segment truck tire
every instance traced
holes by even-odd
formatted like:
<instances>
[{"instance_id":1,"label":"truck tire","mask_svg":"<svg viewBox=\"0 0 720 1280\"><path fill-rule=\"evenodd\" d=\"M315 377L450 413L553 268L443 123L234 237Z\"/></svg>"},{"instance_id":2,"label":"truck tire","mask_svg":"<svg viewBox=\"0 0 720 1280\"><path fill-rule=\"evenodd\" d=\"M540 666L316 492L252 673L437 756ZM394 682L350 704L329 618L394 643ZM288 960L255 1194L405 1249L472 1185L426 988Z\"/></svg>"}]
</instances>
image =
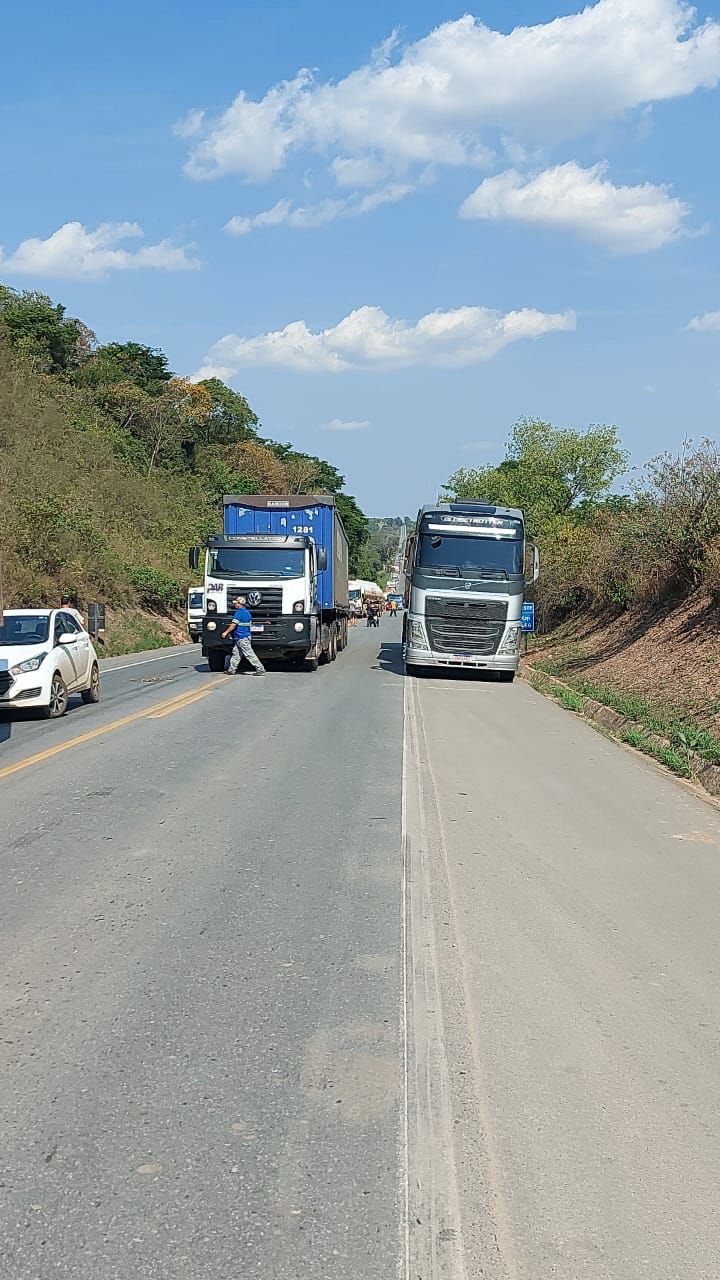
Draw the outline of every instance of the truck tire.
<instances>
[{"instance_id":1,"label":"truck tire","mask_svg":"<svg viewBox=\"0 0 720 1280\"><path fill-rule=\"evenodd\" d=\"M515 678L515 672L511 671L500 671L496 673L496 678L498 682L505 683L512 683Z\"/></svg>"},{"instance_id":2,"label":"truck tire","mask_svg":"<svg viewBox=\"0 0 720 1280\"><path fill-rule=\"evenodd\" d=\"M226 655L224 651L217 649L209 649L207 655L208 665L211 672L219 673L224 672L225 668Z\"/></svg>"},{"instance_id":3,"label":"truck tire","mask_svg":"<svg viewBox=\"0 0 720 1280\"><path fill-rule=\"evenodd\" d=\"M333 625L330 630L329 649L329 661L333 662L337 659L338 651L338 635L337 628Z\"/></svg>"},{"instance_id":4,"label":"truck tire","mask_svg":"<svg viewBox=\"0 0 720 1280\"><path fill-rule=\"evenodd\" d=\"M425 668L417 664L406 662L405 663L405 674L410 677L416 677L420 678L424 674Z\"/></svg>"},{"instance_id":5,"label":"truck tire","mask_svg":"<svg viewBox=\"0 0 720 1280\"><path fill-rule=\"evenodd\" d=\"M304 669L308 672L316 672L318 669L319 662L317 657L312 657L306 659L304 663Z\"/></svg>"}]
</instances>

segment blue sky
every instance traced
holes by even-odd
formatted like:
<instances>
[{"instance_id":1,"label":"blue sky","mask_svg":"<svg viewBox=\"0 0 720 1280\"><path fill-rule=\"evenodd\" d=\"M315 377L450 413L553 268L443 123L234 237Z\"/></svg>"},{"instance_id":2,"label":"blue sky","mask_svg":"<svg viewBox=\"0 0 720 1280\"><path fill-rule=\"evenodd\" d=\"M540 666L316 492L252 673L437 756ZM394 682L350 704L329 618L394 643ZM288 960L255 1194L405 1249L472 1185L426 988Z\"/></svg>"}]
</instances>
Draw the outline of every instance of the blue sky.
<instances>
[{"instance_id":1,"label":"blue sky","mask_svg":"<svg viewBox=\"0 0 720 1280\"><path fill-rule=\"evenodd\" d=\"M636 464L689 436L716 436L720 393L720 196L717 161L720 60L720 4L696 12L679 0L601 0L583 11L579 4L443 3L250 3L75 0L71 24L58 6L13 6L3 19L6 56L0 93L0 278L19 288L42 288L91 325L102 341L130 338L163 347L178 374L219 370L258 410L266 433L333 460L369 513L414 512L456 468L497 460L511 424L521 414L546 418L563 427L615 422Z\"/></svg>"}]
</instances>

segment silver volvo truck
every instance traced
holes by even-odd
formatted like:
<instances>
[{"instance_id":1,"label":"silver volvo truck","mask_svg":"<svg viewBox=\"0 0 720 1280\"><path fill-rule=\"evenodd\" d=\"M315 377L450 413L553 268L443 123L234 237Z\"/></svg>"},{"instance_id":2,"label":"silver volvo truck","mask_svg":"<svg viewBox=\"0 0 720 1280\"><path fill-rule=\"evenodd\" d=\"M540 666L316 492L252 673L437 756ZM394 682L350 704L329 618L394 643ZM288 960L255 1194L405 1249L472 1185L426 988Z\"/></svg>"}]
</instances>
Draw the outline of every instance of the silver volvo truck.
<instances>
[{"instance_id":1,"label":"silver volvo truck","mask_svg":"<svg viewBox=\"0 0 720 1280\"><path fill-rule=\"evenodd\" d=\"M519 663L522 607L526 587L537 580L539 569L538 549L526 542L523 514L520 510L470 501L438 504L421 508L413 533L407 539L405 554L405 610L403 630L403 650L407 672L440 667L467 668L496 672L500 680L513 681Z\"/></svg>"}]
</instances>

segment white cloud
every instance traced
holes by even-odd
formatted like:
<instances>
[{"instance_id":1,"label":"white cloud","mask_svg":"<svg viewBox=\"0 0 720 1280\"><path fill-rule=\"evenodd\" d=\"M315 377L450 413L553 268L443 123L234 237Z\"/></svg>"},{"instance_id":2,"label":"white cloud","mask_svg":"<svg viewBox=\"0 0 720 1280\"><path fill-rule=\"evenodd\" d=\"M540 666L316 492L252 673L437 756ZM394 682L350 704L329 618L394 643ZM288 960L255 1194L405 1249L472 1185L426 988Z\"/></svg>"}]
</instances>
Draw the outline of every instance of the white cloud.
<instances>
[{"instance_id":1,"label":"white cloud","mask_svg":"<svg viewBox=\"0 0 720 1280\"><path fill-rule=\"evenodd\" d=\"M338 432L350 432L366 430L371 426L369 420L344 420L336 418L327 423L323 429Z\"/></svg>"},{"instance_id":2,"label":"white cloud","mask_svg":"<svg viewBox=\"0 0 720 1280\"><path fill-rule=\"evenodd\" d=\"M254 216L233 216L224 228L231 235L242 236L254 229L263 228L284 224L296 228L309 228L321 226L340 218L354 218L373 211L382 205L396 203L411 193L414 189L409 184L392 184L361 196L356 192L347 197L327 199L311 205L293 207L290 199L281 199L273 207Z\"/></svg>"},{"instance_id":3,"label":"white cloud","mask_svg":"<svg viewBox=\"0 0 720 1280\"><path fill-rule=\"evenodd\" d=\"M371 187L383 181L388 175L389 167L386 163L370 155L361 155L356 157L338 156L329 166L339 187Z\"/></svg>"},{"instance_id":4,"label":"white cloud","mask_svg":"<svg viewBox=\"0 0 720 1280\"><path fill-rule=\"evenodd\" d=\"M92 232L78 222L70 222L63 225L46 239L30 238L23 241L8 258L0 248L0 266L6 274L29 275L73 279L100 279L110 271L149 269L176 271L196 270L201 266L188 247L176 246L166 239L133 251L117 247L128 239L142 239L143 233L137 222L103 222Z\"/></svg>"},{"instance_id":5,"label":"white cloud","mask_svg":"<svg viewBox=\"0 0 720 1280\"><path fill-rule=\"evenodd\" d=\"M188 381L192 383L197 383L205 380L216 379L226 382L233 376L236 370L232 367L211 364L205 361L202 366L194 373L188 376Z\"/></svg>"},{"instance_id":6,"label":"white cloud","mask_svg":"<svg viewBox=\"0 0 720 1280\"><path fill-rule=\"evenodd\" d=\"M197 179L214 178L224 173L241 172L250 180L264 180L283 166L289 149L297 145L300 137L299 126L295 118L298 104L311 82L310 72L303 70L291 81L282 82L269 90L260 102L249 100L243 90L219 119L209 120L206 113L192 109L176 129L187 129L189 121L195 135L201 138L192 151L184 170L191 177Z\"/></svg>"},{"instance_id":7,"label":"white cloud","mask_svg":"<svg viewBox=\"0 0 720 1280\"><path fill-rule=\"evenodd\" d=\"M428 313L414 324L390 318L381 308L366 306L353 311L334 327L313 333L303 321L296 321L279 330L248 338L230 334L219 340L207 355L207 365L238 368L244 365L280 366L304 372L339 372L352 369L383 370L416 366L461 367L487 360L515 341L536 338L553 331L573 331L577 325L574 313L548 314L529 308L504 314L482 307L462 307L452 311Z\"/></svg>"},{"instance_id":8,"label":"white cloud","mask_svg":"<svg viewBox=\"0 0 720 1280\"><path fill-rule=\"evenodd\" d=\"M269 89L259 101L250 100L243 90L219 117L192 111L180 129L191 130L195 138L185 170L195 179L210 179L230 172L261 180L282 168L292 150L309 149L329 156L338 182L356 186L381 180L392 169L401 172L409 165L486 163L488 147L502 137L529 146L578 137L637 108L715 86L720 78L720 23L710 20L698 24L694 8L684 0L600 0L577 13L502 34L469 15L444 23L419 40L400 49L394 36L365 64L337 82L316 82L307 70Z\"/></svg>"},{"instance_id":9,"label":"white cloud","mask_svg":"<svg viewBox=\"0 0 720 1280\"><path fill-rule=\"evenodd\" d=\"M203 109L194 108L187 112L183 118L175 123L173 127L173 133L178 137L185 140L198 136L202 132L202 128L206 113Z\"/></svg>"},{"instance_id":10,"label":"white cloud","mask_svg":"<svg viewBox=\"0 0 720 1280\"><path fill-rule=\"evenodd\" d=\"M647 183L637 186L615 186L605 175L608 165L600 163L586 169L571 161L526 178L513 169L484 180L462 205L460 215L465 218L506 219L573 232L585 239L603 244L616 253L639 253L655 250L688 232L684 224L690 210L688 205L669 194L668 188Z\"/></svg>"},{"instance_id":11,"label":"white cloud","mask_svg":"<svg viewBox=\"0 0 720 1280\"><path fill-rule=\"evenodd\" d=\"M687 330L697 332L720 331L720 311L714 311L701 314L693 318L687 326Z\"/></svg>"}]
</instances>

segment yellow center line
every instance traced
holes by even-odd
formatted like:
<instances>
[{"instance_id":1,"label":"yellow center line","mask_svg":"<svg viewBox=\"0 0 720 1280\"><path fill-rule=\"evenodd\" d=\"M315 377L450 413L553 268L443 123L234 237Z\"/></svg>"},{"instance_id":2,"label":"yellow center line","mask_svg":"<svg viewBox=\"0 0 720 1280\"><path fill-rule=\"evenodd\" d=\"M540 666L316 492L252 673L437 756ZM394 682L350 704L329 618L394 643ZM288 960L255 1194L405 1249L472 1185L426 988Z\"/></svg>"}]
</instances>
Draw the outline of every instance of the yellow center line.
<instances>
[{"instance_id":1,"label":"yellow center line","mask_svg":"<svg viewBox=\"0 0 720 1280\"><path fill-rule=\"evenodd\" d=\"M0 768L0 780L54 757L70 749L98 738L144 718L158 718L180 709L205 696L218 686L214 683L205 688L183 693L130 714L64 742L36 753L10 765Z\"/></svg>"},{"instance_id":2,"label":"yellow center line","mask_svg":"<svg viewBox=\"0 0 720 1280\"><path fill-rule=\"evenodd\" d=\"M212 686L207 688L193 692L192 694L161 710L156 710L149 713L148 718L155 719L162 718L201 700L207 696L212 692Z\"/></svg>"}]
</instances>

